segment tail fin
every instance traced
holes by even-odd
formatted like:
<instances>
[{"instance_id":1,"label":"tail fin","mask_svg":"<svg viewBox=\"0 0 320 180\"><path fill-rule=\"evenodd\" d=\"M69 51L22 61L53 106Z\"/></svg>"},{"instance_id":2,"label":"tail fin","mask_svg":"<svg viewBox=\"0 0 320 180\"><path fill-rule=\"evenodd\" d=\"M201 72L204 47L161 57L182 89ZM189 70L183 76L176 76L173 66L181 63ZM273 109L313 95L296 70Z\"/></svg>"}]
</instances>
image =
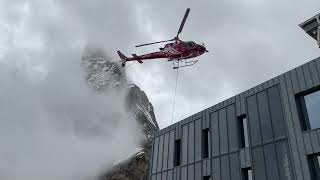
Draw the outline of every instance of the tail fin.
<instances>
[{"instance_id":1,"label":"tail fin","mask_svg":"<svg viewBox=\"0 0 320 180\"><path fill-rule=\"evenodd\" d=\"M121 59L122 63L122 67L124 67L128 58L123 54L119 51L117 51L118 54Z\"/></svg>"}]
</instances>

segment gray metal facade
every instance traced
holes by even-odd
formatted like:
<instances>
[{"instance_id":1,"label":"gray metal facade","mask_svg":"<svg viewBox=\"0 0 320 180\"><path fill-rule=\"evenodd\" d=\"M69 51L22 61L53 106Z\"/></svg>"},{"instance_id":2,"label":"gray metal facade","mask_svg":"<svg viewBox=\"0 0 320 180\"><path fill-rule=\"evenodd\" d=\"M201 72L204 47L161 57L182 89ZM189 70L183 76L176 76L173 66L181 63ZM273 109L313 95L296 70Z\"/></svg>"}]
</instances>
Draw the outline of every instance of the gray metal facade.
<instances>
[{"instance_id":1,"label":"gray metal facade","mask_svg":"<svg viewBox=\"0 0 320 180\"><path fill-rule=\"evenodd\" d=\"M238 180L242 179L241 172L243 168L251 167L253 174L255 180L310 180L311 178L308 166L307 155L320 152L320 129L305 131L301 128L296 99L296 95L311 89L320 87L320 57L303 65L259 85L220 103L191 116L156 133L153 142L153 152L151 160L150 175L150 180L202 180L204 176L210 175L212 180ZM239 129L238 118L245 115L248 121L249 137L250 146L247 148L240 148L239 143ZM210 141L209 145L210 149L208 158L202 158L202 130L209 127ZM181 139L181 165L174 167L174 144L177 139Z\"/></svg>"}]
</instances>

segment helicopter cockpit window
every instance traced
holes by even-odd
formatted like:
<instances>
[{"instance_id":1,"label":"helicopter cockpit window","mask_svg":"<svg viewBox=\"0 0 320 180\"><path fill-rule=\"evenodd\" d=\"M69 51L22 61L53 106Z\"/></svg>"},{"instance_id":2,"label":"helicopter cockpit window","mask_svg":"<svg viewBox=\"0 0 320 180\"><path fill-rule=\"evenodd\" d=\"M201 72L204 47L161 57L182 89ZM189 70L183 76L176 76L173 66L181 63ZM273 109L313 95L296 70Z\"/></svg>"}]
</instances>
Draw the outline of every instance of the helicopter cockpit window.
<instances>
[{"instance_id":1,"label":"helicopter cockpit window","mask_svg":"<svg viewBox=\"0 0 320 180\"><path fill-rule=\"evenodd\" d=\"M188 48L190 48L194 47L194 43L192 42L187 42L186 44Z\"/></svg>"}]
</instances>

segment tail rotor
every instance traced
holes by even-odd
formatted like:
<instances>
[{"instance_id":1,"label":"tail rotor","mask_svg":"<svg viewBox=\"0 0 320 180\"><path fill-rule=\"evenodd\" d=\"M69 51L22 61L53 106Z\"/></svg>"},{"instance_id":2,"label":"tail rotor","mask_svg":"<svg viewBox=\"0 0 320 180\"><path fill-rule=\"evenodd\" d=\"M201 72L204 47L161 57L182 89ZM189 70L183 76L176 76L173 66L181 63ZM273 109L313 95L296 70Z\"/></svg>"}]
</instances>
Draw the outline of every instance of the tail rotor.
<instances>
[{"instance_id":1,"label":"tail rotor","mask_svg":"<svg viewBox=\"0 0 320 180\"><path fill-rule=\"evenodd\" d=\"M128 57L127 57L119 51L117 51L118 54L120 58L122 63L122 67L125 67L125 65L127 61Z\"/></svg>"}]
</instances>

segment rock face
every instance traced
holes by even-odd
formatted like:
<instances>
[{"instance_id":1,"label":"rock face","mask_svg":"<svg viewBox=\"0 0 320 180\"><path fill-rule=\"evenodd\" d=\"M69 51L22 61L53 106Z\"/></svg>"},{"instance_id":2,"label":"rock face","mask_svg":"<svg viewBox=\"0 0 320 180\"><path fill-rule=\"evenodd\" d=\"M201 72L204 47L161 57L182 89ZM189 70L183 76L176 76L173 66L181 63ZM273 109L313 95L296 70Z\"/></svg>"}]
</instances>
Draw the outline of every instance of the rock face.
<instances>
[{"instance_id":1,"label":"rock face","mask_svg":"<svg viewBox=\"0 0 320 180\"><path fill-rule=\"evenodd\" d=\"M107 56L103 50L98 48L92 47L87 47L84 51L82 57L82 64L86 72L86 77L85 77L87 81L89 86L101 92L102 91L107 91L109 87L110 88L122 88L127 85L127 82L125 77L125 73L123 69L119 67L119 65L115 62L111 62L110 60L111 58Z\"/></svg>"},{"instance_id":2,"label":"rock face","mask_svg":"<svg viewBox=\"0 0 320 180\"><path fill-rule=\"evenodd\" d=\"M135 154L134 154L126 160L117 164L108 172L107 172L100 177L101 180L144 180L148 179L149 171L149 162L151 156L152 142L152 137L154 132L159 130L154 113L153 107L145 93L140 88L134 84L131 84L127 82L124 69L118 63L110 61L110 59L101 48L87 47L82 56L82 64L86 72L86 76L85 77L89 86L100 92L107 91L111 88L119 89L119 88L128 90L128 93L126 97L126 102L129 112L131 112L141 127L145 135L145 139L142 144L142 148Z\"/></svg>"}]
</instances>

